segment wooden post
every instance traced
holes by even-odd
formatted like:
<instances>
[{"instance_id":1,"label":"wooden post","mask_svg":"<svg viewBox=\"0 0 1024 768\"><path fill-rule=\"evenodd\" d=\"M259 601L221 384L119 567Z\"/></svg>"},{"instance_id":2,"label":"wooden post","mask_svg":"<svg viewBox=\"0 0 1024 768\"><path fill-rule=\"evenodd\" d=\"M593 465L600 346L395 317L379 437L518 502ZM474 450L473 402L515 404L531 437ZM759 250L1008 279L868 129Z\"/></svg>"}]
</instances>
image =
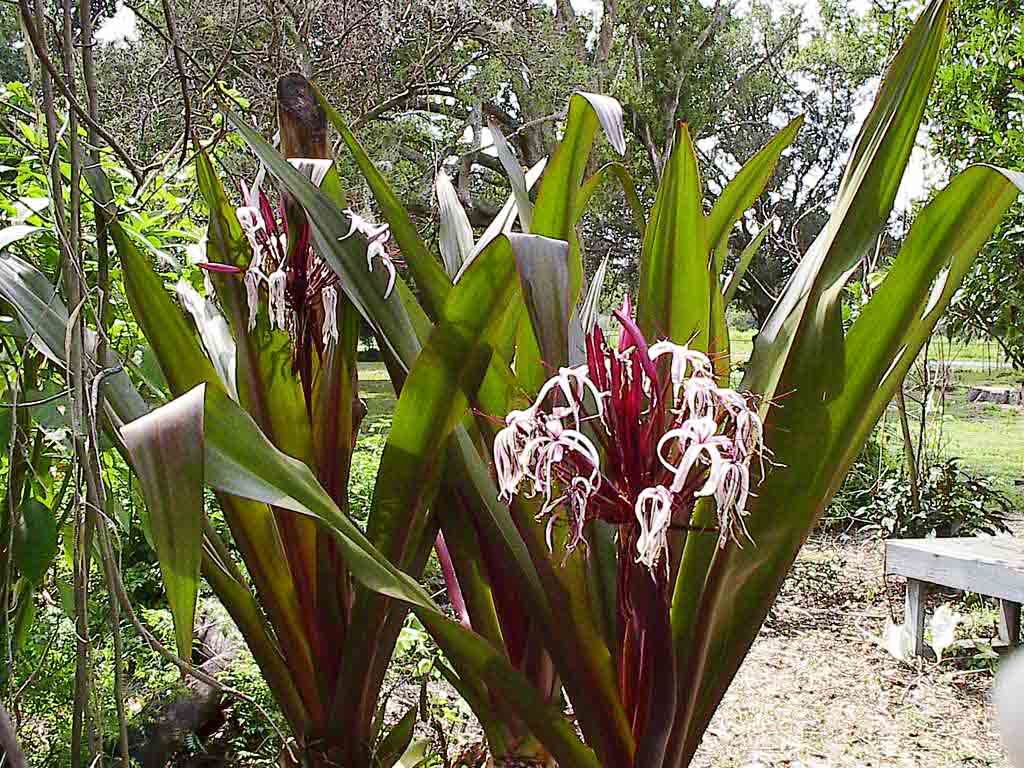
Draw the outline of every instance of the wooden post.
<instances>
[{"instance_id":1,"label":"wooden post","mask_svg":"<svg viewBox=\"0 0 1024 768\"><path fill-rule=\"evenodd\" d=\"M906 589L905 614L905 624L913 640L914 655L923 656L924 650L925 604L928 588L927 582L908 577Z\"/></svg>"},{"instance_id":2,"label":"wooden post","mask_svg":"<svg viewBox=\"0 0 1024 768\"><path fill-rule=\"evenodd\" d=\"M1010 649L1020 645L1021 613L1021 604L1000 598L999 603L999 624L998 629L1000 638Z\"/></svg>"}]
</instances>

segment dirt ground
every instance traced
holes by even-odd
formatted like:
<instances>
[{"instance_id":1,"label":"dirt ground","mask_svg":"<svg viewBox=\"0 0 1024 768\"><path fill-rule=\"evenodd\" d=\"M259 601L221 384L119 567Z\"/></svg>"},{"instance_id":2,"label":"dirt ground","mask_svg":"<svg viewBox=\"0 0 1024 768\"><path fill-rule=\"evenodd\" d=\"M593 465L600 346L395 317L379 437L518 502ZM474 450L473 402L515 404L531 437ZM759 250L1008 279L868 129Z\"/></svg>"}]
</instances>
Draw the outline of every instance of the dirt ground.
<instances>
[{"instance_id":1,"label":"dirt ground","mask_svg":"<svg viewBox=\"0 0 1024 768\"><path fill-rule=\"evenodd\" d=\"M882 544L876 540L861 543L812 541L804 548L779 599L713 721L694 763L698 766L720 768L907 766L938 768L949 766L1008 766L992 724L992 709L987 699L993 676L985 666L969 662L974 649L960 650L942 663L918 659L914 666L899 662L877 644L892 605L898 621L902 621L903 588L897 579L890 580L888 599L882 578Z\"/></svg>"}]
</instances>

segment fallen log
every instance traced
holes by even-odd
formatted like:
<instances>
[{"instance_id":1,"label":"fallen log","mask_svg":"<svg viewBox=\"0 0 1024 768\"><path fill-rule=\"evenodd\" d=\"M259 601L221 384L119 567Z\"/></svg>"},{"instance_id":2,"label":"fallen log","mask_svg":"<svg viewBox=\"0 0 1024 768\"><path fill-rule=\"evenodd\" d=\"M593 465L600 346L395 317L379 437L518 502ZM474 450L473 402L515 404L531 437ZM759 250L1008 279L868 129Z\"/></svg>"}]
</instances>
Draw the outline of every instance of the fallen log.
<instances>
[{"instance_id":1,"label":"fallen log","mask_svg":"<svg viewBox=\"0 0 1024 768\"><path fill-rule=\"evenodd\" d=\"M968 389L968 402L982 402L1009 405L1020 405L1024 399L1024 389L1007 386L973 386Z\"/></svg>"},{"instance_id":2,"label":"fallen log","mask_svg":"<svg viewBox=\"0 0 1024 768\"><path fill-rule=\"evenodd\" d=\"M222 720L224 704L221 692L206 683L190 678L185 683L185 688L167 701L153 704L155 712L146 727L132 735L131 757L143 768L165 768L184 745L188 734L207 732ZM202 662L197 665L200 670L213 677L225 671L237 657L243 645L237 630L223 611L207 610L201 618L196 630L196 652Z\"/></svg>"}]
</instances>

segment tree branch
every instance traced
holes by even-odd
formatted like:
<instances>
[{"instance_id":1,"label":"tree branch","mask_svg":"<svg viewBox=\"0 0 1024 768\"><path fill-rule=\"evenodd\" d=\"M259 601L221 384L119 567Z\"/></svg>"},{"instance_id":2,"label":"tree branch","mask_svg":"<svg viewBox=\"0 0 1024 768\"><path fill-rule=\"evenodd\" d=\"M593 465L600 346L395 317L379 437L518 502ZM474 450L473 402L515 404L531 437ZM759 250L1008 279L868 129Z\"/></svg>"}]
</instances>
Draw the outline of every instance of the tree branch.
<instances>
[{"instance_id":1,"label":"tree branch","mask_svg":"<svg viewBox=\"0 0 1024 768\"><path fill-rule=\"evenodd\" d=\"M114 153L118 155L138 184L144 180L144 174L111 134L97 121L93 119L77 100L67 84L63 80L48 54L45 42L42 38L33 20L33 12L28 0L17 0L25 29L36 55L74 112L105 141Z\"/></svg>"}]
</instances>

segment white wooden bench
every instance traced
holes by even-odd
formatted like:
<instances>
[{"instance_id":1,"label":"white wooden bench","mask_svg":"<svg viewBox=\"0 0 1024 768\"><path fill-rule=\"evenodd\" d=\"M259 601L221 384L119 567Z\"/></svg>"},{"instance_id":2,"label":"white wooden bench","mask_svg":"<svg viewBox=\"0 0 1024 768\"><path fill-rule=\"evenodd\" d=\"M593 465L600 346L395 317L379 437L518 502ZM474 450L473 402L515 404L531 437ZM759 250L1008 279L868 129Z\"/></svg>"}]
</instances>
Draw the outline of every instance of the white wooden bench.
<instances>
[{"instance_id":1,"label":"white wooden bench","mask_svg":"<svg viewBox=\"0 0 1024 768\"><path fill-rule=\"evenodd\" d=\"M1008 647L1020 644L1021 605L1024 601L1024 539L999 537L944 538L891 540L886 543L886 573L904 576L907 580L905 623L914 640L915 654L922 655L924 648L925 598L930 585L946 586L995 598L999 600L999 637Z\"/></svg>"}]
</instances>

